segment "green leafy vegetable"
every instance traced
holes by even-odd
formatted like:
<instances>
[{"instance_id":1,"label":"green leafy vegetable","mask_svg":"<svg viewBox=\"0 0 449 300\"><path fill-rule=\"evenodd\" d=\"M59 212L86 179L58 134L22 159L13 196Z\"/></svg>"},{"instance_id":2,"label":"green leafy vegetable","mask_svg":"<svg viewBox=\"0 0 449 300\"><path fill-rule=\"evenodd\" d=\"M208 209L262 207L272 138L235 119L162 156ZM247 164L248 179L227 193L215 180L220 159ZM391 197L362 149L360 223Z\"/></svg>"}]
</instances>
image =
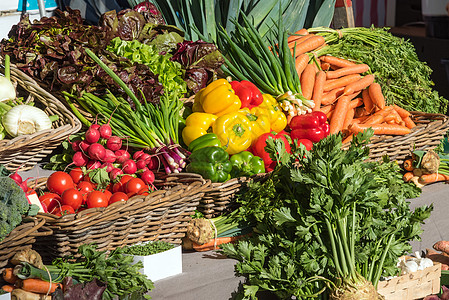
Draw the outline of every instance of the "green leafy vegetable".
<instances>
[{"instance_id":1,"label":"green leafy vegetable","mask_svg":"<svg viewBox=\"0 0 449 300\"><path fill-rule=\"evenodd\" d=\"M162 241L155 241L151 242L142 244L138 244L130 246L123 247L123 253L133 255L142 256L146 256L166 251L174 248L175 246L172 244Z\"/></svg>"}]
</instances>

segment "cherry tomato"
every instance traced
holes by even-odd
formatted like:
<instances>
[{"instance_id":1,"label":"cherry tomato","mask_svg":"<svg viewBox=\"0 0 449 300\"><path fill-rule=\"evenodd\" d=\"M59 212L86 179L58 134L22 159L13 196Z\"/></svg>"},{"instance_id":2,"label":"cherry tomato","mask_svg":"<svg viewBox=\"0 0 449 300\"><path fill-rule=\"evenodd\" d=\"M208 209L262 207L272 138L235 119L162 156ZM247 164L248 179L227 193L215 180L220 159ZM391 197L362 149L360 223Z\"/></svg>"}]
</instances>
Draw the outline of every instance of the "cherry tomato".
<instances>
[{"instance_id":1,"label":"cherry tomato","mask_svg":"<svg viewBox=\"0 0 449 300\"><path fill-rule=\"evenodd\" d=\"M84 176L83 172L81 168L78 167L73 169L69 172L70 177L71 176L74 183L77 184L82 180Z\"/></svg>"},{"instance_id":2,"label":"cherry tomato","mask_svg":"<svg viewBox=\"0 0 449 300\"><path fill-rule=\"evenodd\" d=\"M106 196L108 200L109 201L112 195L111 191L110 191L107 189L106 188L103 192Z\"/></svg>"},{"instance_id":3,"label":"cherry tomato","mask_svg":"<svg viewBox=\"0 0 449 300\"><path fill-rule=\"evenodd\" d=\"M116 192L115 194L114 192L109 200L109 205L116 202L121 201L126 201L128 200L128 196L125 193L121 192Z\"/></svg>"},{"instance_id":4,"label":"cherry tomato","mask_svg":"<svg viewBox=\"0 0 449 300\"><path fill-rule=\"evenodd\" d=\"M107 197L104 193L100 191L95 190L93 191L92 191L88 194L86 202L88 208L101 207L107 207L108 205L108 201Z\"/></svg>"},{"instance_id":5,"label":"cherry tomato","mask_svg":"<svg viewBox=\"0 0 449 300\"><path fill-rule=\"evenodd\" d=\"M112 187L112 193L120 192L124 191L123 190L124 185L119 181L120 182L116 182Z\"/></svg>"},{"instance_id":6,"label":"cherry tomato","mask_svg":"<svg viewBox=\"0 0 449 300\"><path fill-rule=\"evenodd\" d=\"M80 208L81 205L83 201L83 194L75 188L71 188L66 190L65 190L61 196L63 206L64 205L68 205L72 206L75 211Z\"/></svg>"},{"instance_id":7,"label":"cherry tomato","mask_svg":"<svg viewBox=\"0 0 449 300\"><path fill-rule=\"evenodd\" d=\"M54 211L56 212L52 213L58 216L61 216L69 214L74 214L75 212L75 211L72 206L68 205L62 205L61 207Z\"/></svg>"},{"instance_id":8,"label":"cherry tomato","mask_svg":"<svg viewBox=\"0 0 449 300\"><path fill-rule=\"evenodd\" d=\"M84 200L84 202L87 198L88 193L94 190L94 186L90 182L86 181L80 181L77 186L79 191L82 193Z\"/></svg>"},{"instance_id":9,"label":"cherry tomato","mask_svg":"<svg viewBox=\"0 0 449 300\"><path fill-rule=\"evenodd\" d=\"M126 174L120 178L120 182L124 185L129 181L132 179L136 178L135 177L128 174Z\"/></svg>"},{"instance_id":10,"label":"cherry tomato","mask_svg":"<svg viewBox=\"0 0 449 300\"><path fill-rule=\"evenodd\" d=\"M97 184L91 180L90 176L87 174L85 174L83 178L83 181L87 181L87 182L91 183L94 189L97 187Z\"/></svg>"},{"instance_id":11,"label":"cherry tomato","mask_svg":"<svg viewBox=\"0 0 449 300\"><path fill-rule=\"evenodd\" d=\"M49 176L47 180L47 187L50 192L52 192L56 193L60 195L67 189L72 188L74 187L74 183L72 178L69 174L62 171L56 171Z\"/></svg>"},{"instance_id":12,"label":"cherry tomato","mask_svg":"<svg viewBox=\"0 0 449 300\"><path fill-rule=\"evenodd\" d=\"M146 196L150 194L151 192L151 190L147 187L149 186L145 187L140 190L139 190L137 194L139 195L143 195Z\"/></svg>"},{"instance_id":13,"label":"cherry tomato","mask_svg":"<svg viewBox=\"0 0 449 300\"><path fill-rule=\"evenodd\" d=\"M40 202L46 206L49 213L53 213L54 210L62 205L61 202L61 198L58 194L54 193L45 193L39 197Z\"/></svg>"},{"instance_id":14,"label":"cherry tomato","mask_svg":"<svg viewBox=\"0 0 449 300\"><path fill-rule=\"evenodd\" d=\"M128 193L132 193L137 194L139 191L147 186L143 180L139 178L133 178L126 183L125 190Z\"/></svg>"}]
</instances>

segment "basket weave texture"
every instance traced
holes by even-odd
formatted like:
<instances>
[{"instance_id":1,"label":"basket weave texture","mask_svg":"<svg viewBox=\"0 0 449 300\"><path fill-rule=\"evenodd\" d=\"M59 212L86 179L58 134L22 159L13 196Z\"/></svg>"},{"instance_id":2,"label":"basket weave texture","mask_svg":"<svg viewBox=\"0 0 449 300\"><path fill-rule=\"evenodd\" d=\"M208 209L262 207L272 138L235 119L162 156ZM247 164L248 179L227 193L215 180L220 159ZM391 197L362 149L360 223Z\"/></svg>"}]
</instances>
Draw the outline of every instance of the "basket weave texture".
<instances>
[{"instance_id":1,"label":"basket weave texture","mask_svg":"<svg viewBox=\"0 0 449 300\"><path fill-rule=\"evenodd\" d=\"M449 117L442 114L434 114L411 111L411 117L417 126L413 128L409 134L402 136L377 135L371 138L370 142L367 147L370 147L370 160L381 160L384 155L388 155L391 160L395 160L400 164L415 150L429 150L434 148L439 145L447 132L449 128ZM349 148L349 143L343 144L343 149Z\"/></svg>"},{"instance_id":2,"label":"basket weave texture","mask_svg":"<svg viewBox=\"0 0 449 300\"><path fill-rule=\"evenodd\" d=\"M44 231L43 225L45 224L45 220L41 218L37 217L27 217L22 219L22 223L18 226L4 239L0 243L0 273L7 267L10 259L17 253L22 250L31 249L38 236L50 235L52 232L46 228Z\"/></svg>"},{"instance_id":3,"label":"basket weave texture","mask_svg":"<svg viewBox=\"0 0 449 300\"><path fill-rule=\"evenodd\" d=\"M185 235L188 223L211 181L193 179L182 184L178 184L170 188L157 190L146 196L135 196L126 201L116 202L104 208L94 208L86 209L75 214L66 215L61 217L46 213L39 214L46 222L45 227L52 230L53 234L49 236L38 238L34 247L42 256L44 260L51 260L57 257L71 256L78 257L77 248L83 244L97 244L99 250L103 251L147 241L160 240L175 244L180 244L182 239ZM43 188L46 179L41 180L39 184Z\"/></svg>"},{"instance_id":4,"label":"basket weave texture","mask_svg":"<svg viewBox=\"0 0 449 300\"><path fill-rule=\"evenodd\" d=\"M18 95L28 101L33 101L36 106L44 110L47 115L58 115L59 119L54 122L51 129L40 131L30 135L19 136L12 139L6 139L0 140L0 164L3 164L8 170L13 171L20 167L20 171L32 169L35 165L48 155L67 138L81 129L81 123L58 99L38 85L36 81L18 69L13 65L11 65L11 81L16 87Z\"/></svg>"}]
</instances>

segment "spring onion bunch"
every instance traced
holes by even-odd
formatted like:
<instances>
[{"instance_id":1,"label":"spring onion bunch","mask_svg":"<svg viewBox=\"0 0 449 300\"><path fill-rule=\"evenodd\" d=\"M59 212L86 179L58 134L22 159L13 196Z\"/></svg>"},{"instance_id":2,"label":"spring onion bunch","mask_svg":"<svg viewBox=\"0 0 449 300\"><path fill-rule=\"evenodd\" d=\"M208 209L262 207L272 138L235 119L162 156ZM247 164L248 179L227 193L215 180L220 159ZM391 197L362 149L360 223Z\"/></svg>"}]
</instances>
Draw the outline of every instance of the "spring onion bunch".
<instances>
[{"instance_id":1,"label":"spring onion bunch","mask_svg":"<svg viewBox=\"0 0 449 300\"><path fill-rule=\"evenodd\" d=\"M263 93L267 93L275 96L280 103L288 103L287 106L294 105L297 110L297 114L304 114L311 111L314 106L314 102L302 96L300 80L295 68L295 60L288 46L287 39L287 32L284 27L281 16L280 15L276 33L273 29L270 35L277 37L269 42L265 42L263 38L251 23L246 16L243 15L243 24L239 24L234 20L236 31L229 34L223 27L219 32L219 38L218 40L219 48L223 50L225 55L225 66L222 67L225 74L230 76L239 80L247 80L253 82Z\"/></svg>"},{"instance_id":2,"label":"spring onion bunch","mask_svg":"<svg viewBox=\"0 0 449 300\"><path fill-rule=\"evenodd\" d=\"M99 115L110 116L110 125L114 134L120 136L128 138L128 144L130 147L147 149L158 158L163 166L166 173L179 173L186 164L185 160L188 152L181 147L178 143L178 127L180 119L180 112L183 106L176 93L170 93L166 92L161 97L160 104L155 104L145 101L141 103L136 96L116 74L109 68L89 49L85 49L87 54L101 66L105 71L109 75L119 84L130 98L135 106L133 110L128 101L121 96L116 96L109 92L105 95L101 97L85 92L78 98L68 93L64 93L67 101L76 115L85 125L90 126L90 122L83 117L72 103L71 99L74 99L93 115Z\"/></svg>"}]
</instances>

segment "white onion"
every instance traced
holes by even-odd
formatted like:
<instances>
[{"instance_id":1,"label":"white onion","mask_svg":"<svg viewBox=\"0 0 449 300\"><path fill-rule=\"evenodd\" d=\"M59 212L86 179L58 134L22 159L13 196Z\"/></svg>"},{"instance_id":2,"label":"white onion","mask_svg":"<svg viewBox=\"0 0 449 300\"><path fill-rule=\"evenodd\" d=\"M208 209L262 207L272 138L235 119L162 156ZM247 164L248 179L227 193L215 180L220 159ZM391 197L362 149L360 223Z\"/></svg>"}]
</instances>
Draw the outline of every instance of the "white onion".
<instances>
[{"instance_id":1,"label":"white onion","mask_svg":"<svg viewBox=\"0 0 449 300\"><path fill-rule=\"evenodd\" d=\"M3 76L0 76L0 102L6 101L9 100L14 100L16 97L16 92L15 88L11 82L10 80Z\"/></svg>"},{"instance_id":2,"label":"white onion","mask_svg":"<svg viewBox=\"0 0 449 300\"><path fill-rule=\"evenodd\" d=\"M4 115L2 119L3 125L6 130L8 134L14 137L21 135L32 134L39 131L50 129L52 125L52 123L50 119L44 111L36 107L27 105L19 105L12 108Z\"/></svg>"}]
</instances>

